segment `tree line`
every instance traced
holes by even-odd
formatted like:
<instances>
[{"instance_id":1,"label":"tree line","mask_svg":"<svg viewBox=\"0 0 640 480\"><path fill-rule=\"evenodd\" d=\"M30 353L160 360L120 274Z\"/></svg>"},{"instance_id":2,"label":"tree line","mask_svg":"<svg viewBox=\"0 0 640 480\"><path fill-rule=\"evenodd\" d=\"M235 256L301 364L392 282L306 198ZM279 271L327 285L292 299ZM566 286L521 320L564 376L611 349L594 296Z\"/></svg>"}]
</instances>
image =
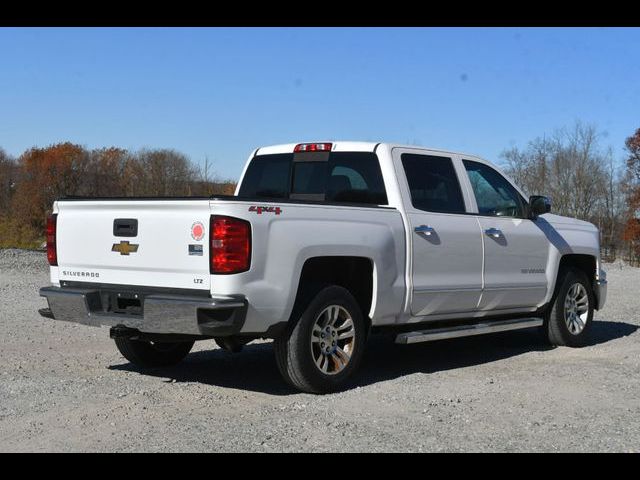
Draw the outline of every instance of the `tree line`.
<instances>
[{"instance_id":1,"label":"tree line","mask_svg":"<svg viewBox=\"0 0 640 480\"><path fill-rule=\"evenodd\" d=\"M624 163L614 157L612 149L603 147L603 134L594 126L577 122L574 126L557 130L551 134L535 138L522 148L513 147L504 151L501 156L505 170L527 194L547 194L552 200L552 212L588 221L596 225L600 231L601 254L604 260L612 261L619 257L633 264L640 263L640 224L638 218L640 203L640 128L625 141L626 157Z\"/></svg>"},{"instance_id":2,"label":"tree line","mask_svg":"<svg viewBox=\"0 0 640 480\"><path fill-rule=\"evenodd\" d=\"M93 149L67 142L40 148L31 148L14 160L0 148L0 247L38 247L42 242L46 217L50 212L53 201L60 197L73 195L96 197L119 196L207 196L217 194L233 194L236 184L229 180L221 180L212 175L208 160L203 166L197 165L183 154L171 149L148 149L132 152L116 147Z\"/></svg>"},{"instance_id":3,"label":"tree line","mask_svg":"<svg viewBox=\"0 0 640 480\"><path fill-rule=\"evenodd\" d=\"M234 193L234 181L218 179L210 174L210 164L198 165L181 153L170 149L147 149L134 152L115 147L90 150L82 146L67 142L40 148L31 148L14 160L0 148L0 247L36 247L42 242L45 221L54 200L65 195L101 197L106 196L196 196ZM595 126L579 123L533 139L523 147L511 147L501 154L502 167L527 194L543 194L551 197L554 213L579 218L593 223L599 228L603 259L611 261L620 258L637 265L640 260L640 128L625 141L625 159L616 159L611 149L603 146L605 136Z\"/></svg>"}]
</instances>

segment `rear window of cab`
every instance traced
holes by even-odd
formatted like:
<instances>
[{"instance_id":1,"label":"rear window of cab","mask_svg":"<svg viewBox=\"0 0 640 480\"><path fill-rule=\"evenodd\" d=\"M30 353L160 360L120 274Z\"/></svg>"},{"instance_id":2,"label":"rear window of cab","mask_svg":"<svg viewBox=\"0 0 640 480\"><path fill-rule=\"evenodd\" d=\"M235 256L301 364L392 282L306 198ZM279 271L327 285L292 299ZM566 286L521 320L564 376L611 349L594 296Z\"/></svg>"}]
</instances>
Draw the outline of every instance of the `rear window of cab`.
<instances>
[{"instance_id":1,"label":"rear window of cab","mask_svg":"<svg viewBox=\"0 0 640 480\"><path fill-rule=\"evenodd\" d=\"M371 152L301 152L284 154L258 155L253 158L246 172L239 190L239 196L275 199L284 199L322 201L337 203L383 205L388 203L381 171L377 155Z\"/></svg>"}]
</instances>

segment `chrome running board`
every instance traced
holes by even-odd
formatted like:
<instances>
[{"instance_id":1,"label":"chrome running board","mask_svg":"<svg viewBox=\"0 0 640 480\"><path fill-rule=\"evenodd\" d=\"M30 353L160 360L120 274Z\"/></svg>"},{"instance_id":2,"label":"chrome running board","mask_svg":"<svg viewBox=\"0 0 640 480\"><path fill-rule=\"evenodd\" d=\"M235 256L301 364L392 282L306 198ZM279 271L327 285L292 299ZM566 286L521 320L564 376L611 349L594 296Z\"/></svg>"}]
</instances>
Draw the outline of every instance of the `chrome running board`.
<instances>
[{"instance_id":1,"label":"chrome running board","mask_svg":"<svg viewBox=\"0 0 640 480\"><path fill-rule=\"evenodd\" d=\"M465 325L410 332L398 334L394 343L403 344L407 344L470 336L521 329L540 326L544 323L542 318L522 318L488 323L480 323L472 325Z\"/></svg>"}]
</instances>

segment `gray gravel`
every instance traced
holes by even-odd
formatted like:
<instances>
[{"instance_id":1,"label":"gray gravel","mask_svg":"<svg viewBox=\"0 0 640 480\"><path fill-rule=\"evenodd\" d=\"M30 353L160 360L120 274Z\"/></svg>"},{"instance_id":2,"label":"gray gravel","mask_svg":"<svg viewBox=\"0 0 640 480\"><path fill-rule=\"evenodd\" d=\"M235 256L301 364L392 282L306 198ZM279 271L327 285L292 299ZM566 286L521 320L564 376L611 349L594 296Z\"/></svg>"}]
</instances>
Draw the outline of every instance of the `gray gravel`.
<instances>
[{"instance_id":1,"label":"gray gravel","mask_svg":"<svg viewBox=\"0 0 640 480\"><path fill-rule=\"evenodd\" d=\"M596 314L593 345L582 349L546 348L533 330L407 346L395 346L388 337L371 338L363 368L353 389L326 397L301 394L286 387L280 379L269 343L250 344L240 355L220 351L211 341L197 343L193 352L180 366L141 374L120 356L105 330L41 319L36 311L47 303L37 295L38 288L48 283L46 259L43 253L0 249L0 451L624 451L640 450L640 270L619 264L609 266L609 296L607 308Z\"/></svg>"}]
</instances>

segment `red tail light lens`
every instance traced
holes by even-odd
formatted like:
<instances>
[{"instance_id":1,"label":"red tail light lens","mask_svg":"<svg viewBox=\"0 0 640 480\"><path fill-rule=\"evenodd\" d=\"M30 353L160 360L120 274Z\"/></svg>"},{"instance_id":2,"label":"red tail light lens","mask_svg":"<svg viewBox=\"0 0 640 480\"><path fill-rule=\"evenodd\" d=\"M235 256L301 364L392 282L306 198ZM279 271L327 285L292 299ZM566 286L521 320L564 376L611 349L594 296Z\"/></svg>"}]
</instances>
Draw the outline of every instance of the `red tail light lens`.
<instances>
[{"instance_id":1,"label":"red tail light lens","mask_svg":"<svg viewBox=\"0 0 640 480\"><path fill-rule=\"evenodd\" d=\"M48 261L51 266L58 266L57 256L56 237L57 218L57 214L53 214L48 217L46 227L46 237L47 257Z\"/></svg>"},{"instance_id":2,"label":"red tail light lens","mask_svg":"<svg viewBox=\"0 0 640 480\"><path fill-rule=\"evenodd\" d=\"M249 270L251 253L251 230L250 223L244 220L226 216L212 215L210 225L210 273L215 274L230 274L243 272Z\"/></svg>"},{"instance_id":3,"label":"red tail light lens","mask_svg":"<svg viewBox=\"0 0 640 480\"><path fill-rule=\"evenodd\" d=\"M308 143L306 144L299 144L294 147L294 153L299 152L310 152L327 151L331 151L332 143Z\"/></svg>"}]
</instances>

